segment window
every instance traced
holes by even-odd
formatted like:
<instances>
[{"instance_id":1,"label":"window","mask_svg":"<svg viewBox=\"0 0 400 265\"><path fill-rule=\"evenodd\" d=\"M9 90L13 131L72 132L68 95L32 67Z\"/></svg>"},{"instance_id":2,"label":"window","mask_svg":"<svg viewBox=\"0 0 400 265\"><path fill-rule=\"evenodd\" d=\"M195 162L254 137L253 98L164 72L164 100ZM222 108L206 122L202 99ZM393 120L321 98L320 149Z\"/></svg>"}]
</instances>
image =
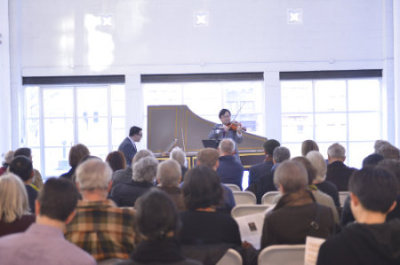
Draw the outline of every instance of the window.
<instances>
[{"instance_id":1,"label":"window","mask_svg":"<svg viewBox=\"0 0 400 265\"><path fill-rule=\"evenodd\" d=\"M327 158L327 149L333 142L338 142L345 146L348 164L355 167L360 167L363 158L372 153L374 141L378 139L383 139L382 99L381 82L380 77L352 78L281 80L281 94L282 144L289 147L294 156L301 155L301 142L307 139L314 139L318 144L323 155Z\"/></svg>"},{"instance_id":2,"label":"window","mask_svg":"<svg viewBox=\"0 0 400 265\"><path fill-rule=\"evenodd\" d=\"M104 85L25 85L24 108L24 140L22 144L32 148L34 167L39 169L44 177L58 176L69 170L68 156L70 147L78 143L84 143L89 149L91 154L104 159L109 152L118 148L119 143L125 136L125 86L120 84Z\"/></svg>"}]
</instances>

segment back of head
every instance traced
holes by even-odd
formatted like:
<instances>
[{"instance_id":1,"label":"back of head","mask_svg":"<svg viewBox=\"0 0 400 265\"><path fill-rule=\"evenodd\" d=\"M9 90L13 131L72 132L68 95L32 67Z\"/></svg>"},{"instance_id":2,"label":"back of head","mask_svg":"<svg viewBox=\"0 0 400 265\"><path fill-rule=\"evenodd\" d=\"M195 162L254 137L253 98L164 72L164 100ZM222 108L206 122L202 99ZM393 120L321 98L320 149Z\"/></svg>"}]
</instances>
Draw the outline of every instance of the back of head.
<instances>
[{"instance_id":1,"label":"back of head","mask_svg":"<svg viewBox=\"0 0 400 265\"><path fill-rule=\"evenodd\" d=\"M200 166L204 166L209 168L212 169L217 163L219 156L219 154L217 150L213 148L204 148L199 151L197 155L197 162Z\"/></svg>"},{"instance_id":2,"label":"back of head","mask_svg":"<svg viewBox=\"0 0 400 265\"><path fill-rule=\"evenodd\" d=\"M316 142L312 140L304 140L301 147L302 156L306 156L308 152L313 151L319 151L319 148Z\"/></svg>"},{"instance_id":3,"label":"back of head","mask_svg":"<svg viewBox=\"0 0 400 265\"><path fill-rule=\"evenodd\" d=\"M38 201L40 205L40 210L39 214L55 220L65 222L70 214L74 211L78 201L78 193L74 184L70 181L66 179L62 178L49 178L46 182L40 192L38 197Z\"/></svg>"},{"instance_id":4,"label":"back of head","mask_svg":"<svg viewBox=\"0 0 400 265\"><path fill-rule=\"evenodd\" d=\"M140 133L141 130L142 132L142 129L140 127L134 126L130 128L129 135L130 136L136 135Z\"/></svg>"},{"instance_id":5,"label":"back of head","mask_svg":"<svg viewBox=\"0 0 400 265\"><path fill-rule=\"evenodd\" d=\"M24 156L28 158L32 158L31 149L26 147L20 147L22 148L18 148L14 153L14 157L19 156Z\"/></svg>"},{"instance_id":6,"label":"back of head","mask_svg":"<svg viewBox=\"0 0 400 265\"><path fill-rule=\"evenodd\" d=\"M275 149L275 148L280 146L280 144L277 140L273 139L270 139L265 142L264 142L263 146L265 154L272 156Z\"/></svg>"},{"instance_id":7,"label":"back of head","mask_svg":"<svg viewBox=\"0 0 400 265\"><path fill-rule=\"evenodd\" d=\"M382 155L374 153L375 154L371 154L364 158L362 162L362 167L372 166L373 167L377 165L380 161L384 159L384 157Z\"/></svg>"},{"instance_id":8,"label":"back of head","mask_svg":"<svg viewBox=\"0 0 400 265\"><path fill-rule=\"evenodd\" d=\"M69 163L71 167L77 167L82 159L90 155L89 149L84 145L82 144L78 144L73 146L72 146L69 152Z\"/></svg>"},{"instance_id":9,"label":"back of head","mask_svg":"<svg viewBox=\"0 0 400 265\"><path fill-rule=\"evenodd\" d=\"M177 147L173 148L170 154L170 159L172 159L176 161L182 166L184 166L186 158L186 156L182 149L180 147Z\"/></svg>"},{"instance_id":10,"label":"back of head","mask_svg":"<svg viewBox=\"0 0 400 265\"><path fill-rule=\"evenodd\" d=\"M4 159L3 164L4 166L8 166L10 164L14 157L14 151L11 150L9 151L4 154Z\"/></svg>"},{"instance_id":11,"label":"back of head","mask_svg":"<svg viewBox=\"0 0 400 265\"><path fill-rule=\"evenodd\" d=\"M179 164L174 160L170 159L162 162L158 165L156 178L163 187L178 187L181 179L181 168Z\"/></svg>"},{"instance_id":12,"label":"back of head","mask_svg":"<svg viewBox=\"0 0 400 265\"><path fill-rule=\"evenodd\" d=\"M377 152L377 151L381 146L386 145L391 145L390 142L389 142L385 140L376 140L374 144L374 149L376 154Z\"/></svg>"},{"instance_id":13,"label":"back of head","mask_svg":"<svg viewBox=\"0 0 400 265\"><path fill-rule=\"evenodd\" d=\"M229 138L226 138L222 140L219 145L219 148L223 155L224 154L229 155L233 155L235 151L235 144L233 140Z\"/></svg>"},{"instance_id":14,"label":"back of head","mask_svg":"<svg viewBox=\"0 0 400 265\"><path fill-rule=\"evenodd\" d=\"M141 159L145 157L155 157L153 152L149 150L145 149L138 151L132 160L132 165Z\"/></svg>"},{"instance_id":15,"label":"back of head","mask_svg":"<svg viewBox=\"0 0 400 265\"><path fill-rule=\"evenodd\" d=\"M79 165L76 171L76 180L79 186L79 190L88 190L103 189L107 189L109 182L111 181L112 171L108 164L99 159L92 158L84 162Z\"/></svg>"},{"instance_id":16,"label":"back of head","mask_svg":"<svg viewBox=\"0 0 400 265\"><path fill-rule=\"evenodd\" d=\"M24 182L28 181L33 175L33 169L32 162L28 157L19 155L21 156L15 156L9 167L10 172L14 173L15 174L21 178Z\"/></svg>"},{"instance_id":17,"label":"back of head","mask_svg":"<svg viewBox=\"0 0 400 265\"><path fill-rule=\"evenodd\" d=\"M200 208L205 208L218 205L222 198L222 192L223 192L218 175L215 171L207 167L200 166L192 169L187 172L185 176L185 180L183 186L183 191L184 199L186 207L190 210L194 210Z\"/></svg>"},{"instance_id":18,"label":"back of head","mask_svg":"<svg viewBox=\"0 0 400 265\"><path fill-rule=\"evenodd\" d=\"M327 151L329 159L330 158L342 159L344 160L346 156L346 154L345 156L346 151L344 147L338 143L335 143L329 146Z\"/></svg>"},{"instance_id":19,"label":"back of head","mask_svg":"<svg viewBox=\"0 0 400 265\"><path fill-rule=\"evenodd\" d=\"M303 156L299 156L297 157L291 159L291 160L302 164L305 168L307 172L308 179L308 183L309 185L313 183L313 182L316 177L316 171L309 160Z\"/></svg>"},{"instance_id":20,"label":"back of head","mask_svg":"<svg viewBox=\"0 0 400 265\"><path fill-rule=\"evenodd\" d=\"M126 161L124 155L121 151L115 151L111 152L107 155L106 160L110 166L113 172L114 171L126 168Z\"/></svg>"},{"instance_id":21,"label":"back of head","mask_svg":"<svg viewBox=\"0 0 400 265\"><path fill-rule=\"evenodd\" d=\"M382 159L377 165L378 168L381 168L386 170L390 172L396 177L398 185L397 189L398 191L399 196L400 194L400 161L397 159Z\"/></svg>"},{"instance_id":22,"label":"back of head","mask_svg":"<svg viewBox=\"0 0 400 265\"><path fill-rule=\"evenodd\" d=\"M381 155L386 159L399 159L400 157L400 153L399 149L394 146L390 144L385 144L381 145L377 148L376 153Z\"/></svg>"},{"instance_id":23,"label":"back of head","mask_svg":"<svg viewBox=\"0 0 400 265\"><path fill-rule=\"evenodd\" d=\"M364 208L370 211L383 213L387 213L397 196L397 182L394 175L383 169L376 167L367 167L355 172L354 172L349 181L349 191L357 196Z\"/></svg>"},{"instance_id":24,"label":"back of head","mask_svg":"<svg viewBox=\"0 0 400 265\"><path fill-rule=\"evenodd\" d=\"M306 156L307 160L308 159L315 170L316 172L316 179L320 182L324 181L326 177L327 170L327 166L325 160L322 155L322 154L317 151L310 151Z\"/></svg>"},{"instance_id":25,"label":"back of head","mask_svg":"<svg viewBox=\"0 0 400 265\"><path fill-rule=\"evenodd\" d=\"M158 163L158 160L151 156L147 156L134 163L132 166L132 179L139 182L146 182L153 183L156 176Z\"/></svg>"},{"instance_id":26,"label":"back of head","mask_svg":"<svg viewBox=\"0 0 400 265\"><path fill-rule=\"evenodd\" d=\"M167 237L167 234L171 232L176 233L180 225L180 221L176 207L167 194L160 190L153 188L151 190L143 195L136 201L135 206L136 211L135 218L136 229L149 240L161 240Z\"/></svg>"},{"instance_id":27,"label":"back of head","mask_svg":"<svg viewBox=\"0 0 400 265\"><path fill-rule=\"evenodd\" d=\"M276 147L273 153L273 158L276 163L281 163L285 161L286 160L290 159L290 152L288 148L281 146L280 147Z\"/></svg>"},{"instance_id":28,"label":"back of head","mask_svg":"<svg viewBox=\"0 0 400 265\"><path fill-rule=\"evenodd\" d=\"M296 192L306 189L308 183L308 179L307 172L303 165L297 162L293 161L285 161L279 165L275 171L274 176L274 182L276 186L281 185L285 193L289 193Z\"/></svg>"},{"instance_id":29,"label":"back of head","mask_svg":"<svg viewBox=\"0 0 400 265\"><path fill-rule=\"evenodd\" d=\"M6 173L0 177L0 220L6 223L10 223L17 219L21 218L25 214L29 212L29 207L27 193L23 183L21 179L17 176L11 173Z\"/></svg>"}]
</instances>

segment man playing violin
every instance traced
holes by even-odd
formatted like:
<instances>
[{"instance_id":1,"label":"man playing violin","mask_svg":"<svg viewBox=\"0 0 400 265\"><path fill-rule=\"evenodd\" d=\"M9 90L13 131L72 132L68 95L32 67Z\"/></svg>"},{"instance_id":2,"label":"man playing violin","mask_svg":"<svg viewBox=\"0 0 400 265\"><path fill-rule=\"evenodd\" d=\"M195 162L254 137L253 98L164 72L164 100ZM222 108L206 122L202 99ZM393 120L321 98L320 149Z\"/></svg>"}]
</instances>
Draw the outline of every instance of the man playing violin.
<instances>
[{"instance_id":1,"label":"man playing violin","mask_svg":"<svg viewBox=\"0 0 400 265\"><path fill-rule=\"evenodd\" d=\"M243 140L242 131L246 131L246 128L242 126L242 124L236 121L231 121L231 112L227 109L222 109L219 113L219 120L220 118L222 124L216 124L212 130L210 132L208 136L209 139L221 140L225 138L229 138L233 140L236 144L235 147L235 152L237 156L238 154L237 144L240 144Z\"/></svg>"}]
</instances>

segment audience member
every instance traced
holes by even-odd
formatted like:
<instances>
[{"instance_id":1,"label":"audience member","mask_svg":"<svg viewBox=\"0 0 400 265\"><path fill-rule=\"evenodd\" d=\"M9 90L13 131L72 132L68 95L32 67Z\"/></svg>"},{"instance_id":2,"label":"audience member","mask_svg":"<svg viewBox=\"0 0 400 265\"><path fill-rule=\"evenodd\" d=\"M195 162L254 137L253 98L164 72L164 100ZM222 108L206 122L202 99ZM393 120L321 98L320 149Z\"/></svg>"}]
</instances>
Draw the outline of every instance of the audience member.
<instances>
[{"instance_id":1,"label":"audience member","mask_svg":"<svg viewBox=\"0 0 400 265\"><path fill-rule=\"evenodd\" d=\"M11 150L9 151L8 152L4 154L4 160L1 168L0 169L0 176L4 174L7 170L10 164L14 157L14 151Z\"/></svg>"},{"instance_id":2,"label":"audience member","mask_svg":"<svg viewBox=\"0 0 400 265\"><path fill-rule=\"evenodd\" d=\"M186 155L180 147L176 147L172 149L172 150L169 157L174 160L178 162L181 168L181 174L182 178L181 182L185 181L183 180L184 176L188 169L187 168L185 165L187 160L186 159Z\"/></svg>"},{"instance_id":3,"label":"audience member","mask_svg":"<svg viewBox=\"0 0 400 265\"><path fill-rule=\"evenodd\" d=\"M235 184L242 189L242 180L244 168L235 155L235 144L233 140L229 138L225 138L220 142L218 150L220 154L219 161L219 165L217 171L217 173L220 178L221 183L228 184Z\"/></svg>"},{"instance_id":4,"label":"audience member","mask_svg":"<svg viewBox=\"0 0 400 265\"><path fill-rule=\"evenodd\" d=\"M185 210L185 207L183 199L183 195L179 185L181 181L181 168L179 164L174 160L171 159L164 161L159 164L157 170L156 178L160 189L167 193L172 200L175 204L178 210L181 211Z\"/></svg>"},{"instance_id":5,"label":"audience member","mask_svg":"<svg viewBox=\"0 0 400 265\"><path fill-rule=\"evenodd\" d=\"M70 180L51 178L46 181L43 187L36 202L36 223L32 224L24 233L19 233L6 236L0 238L0 255L2 264L13 265L29 264L32 265L55 264L62 265L92 265L96 264L95 260L86 252L64 239L63 232L66 224L70 222L74 215L74 210L78 200L78 194L74 185Z\"/></svg>"},{"instance_id":6,"label":"audience member","mask_svg":"<svg viewBox=\"0 0 400 265\"><path fill-rule=\"evenodd\" d=\"M398 219L385 222L386 216L396 206L396 197L398 194L396 179L393 175L382 169L378 168L366 167L354 173L349 182L349 188L351 199L351 209L357 221L357 222L347 226L337 235L329 239L321 245L319 252L317 264L323 265L336 264L361 264L365 265L388 264L400 264L399 244L400 232L400 220Z\"/></svg>"},{"instance_id":7,"label":"audience member","mask_svg":"<svg viewBox=\"0 0 400 265\"><path fill-rule=\"evenodd\" d=\"M121 151L113 151L108 154L106 158L106 163L107 161L113 172L114 172L118 170L122 170L126 168L126 161L124 155Z\"/></svg>"},{"instance_id":8,"label":"audience member","mask_svg":"<svg viewBox=\"0 0 400 265\"><path fill-rule=\"evenodd\" d=\"M267 213L264 222L261 243L261 248L276 244L304 244L307 236L312 236L326 238L334 231L334 222L332 213L330 209L315 202L314 198L311 192L307 190L308 179L306 169L299 163L292 161L285 161L278 166L274 176L274 181L283 195L279 200L277 204L271 212Z\"/></svg>"},{"instance_id":9,"label":"audience member","mask_svg":"<svg viewBox=\"0 0 400 265\"><path fill-rule=\"evenodd\" d=\"M345 165L344 162L346 158L345 153L345 149L341 144L335 143L328 147L328 160L327 175L326 179L336 185L338 191L348 191L348 182L351 175L355 170L354 168L351 168Z\"/></svg>"},{"instance_id":10,"label":"audience member","mask_svg":"<svg viewBox=\"0 0 400 265\"><path fill-rule=\"evenodd\" d=\"M362 166L363 168L367 166L371 166L373 167L377 165L380 161L384 159L383 156L375 153L373 154L371 154L364 158L362 162Z\"/></svg>"},{"instance_id":11,"label":"audience member","mask_svg":"<svg viewBox=\"0 0 400 265\"><path fill-rule=\"evenodd\" d=\"M68 172L61 175L60 177L66 178L74 182L75 182L75 171L81 161L81 160L90 155L89 149L84 145L82 144L79 144L72 146L69 152L69 164L71 168Z\"/></svg>"},{"instance_id":12,"label":"audience member","mask_svg":"<svg viewBox=\"0 0 400 265\"><path fill-rule=\"evenodd\" d=\"M273 139L271 139L266 141L263 145L265 155L265 159L263 163L257 164L253 166L249 169L249 180L248 184L249 186L254 183L255 183L260 179L266 177L271 170L271 169L273 165L273 152L275 148L280 146L280 144L277 140Z\"/></svg>"},{"instance_id":13,"label":"audience member","mask_svg":"<svg viewBox=\"0 0 400 265\"><path fill-rule=\"evenodd\" d=\"M301 149L302 156L306 157L305 156L309 153L307 152L314 151L319 151L319 148L316 142L312 140L306 140L302 142Z\"/></svg>"},{"instance_id":14,"label":"audience member","mask_svg":"<svg viewBox=\"0 0 400 265\"><path fill-rule=\"evenodd\" d=\"M15 174L16 175L21 178L25 185L26 190L28 197L29 205L31 213L35 213L35 201L38 195L38 193L36 189L32 187L31 182L32 184L33 172L32 161L28 158L25 156L15 156L9 167L10 172Z\"/></svg>"},{"instance_id":15,"label":"audience member","mask_svg":"<svg viewBox=\"0 0 400 265\"><path fill-rule=\"evenodd\" d=\"M36 190L39 191L43 185L43 182L42 177L39 171L38 170L33 168L33 172L34 174L31 183ZM32 160L32 156L31 149L26 147L21 147L23 148L18 148L14 153L14 157L19 156L24 156L28 158L33 164Z\"/></svg>"},{"instance_id":16,"label":"audience member","mask_svg":"<svg viewBox=\"0 0 400 265\"><path fill-rule=\"evenodd\" d=\"M151 190L138 199L136 204L135 227L142 239L133 252L130 261L124 261L117 264L120 265L147 264L189 265L199 265L202 264L194 260L186 259L182 254L179 244L176 239L177 234L180 227L180 222L177 210L174 204L169 197L163 192L152 188ZM169 161L176 162L171 160Z\"/></svg>"},{"instance_id":17,"label":"audience member","mask_svg":"<svg viewBox=\"0 0 400 265\"><path fill-rule=\"evenodd\" d=\"M97 261L101 260L113 258L127 259L132 251L134 243L134 232L133 227L134 213L132 209L122 208L118 208L112 201L107 199L107 195L111 185L111 177L112 171L108 164L98 159L89 159L78 166L76 173L77 186L82 196L82 200L78 202L75 216L67 226L65 235L68 240L91 254Z\"/></svg>"},{"instance_id":18,"label":"audience member","mask_svg":"<svg viewBox=\"0 0 400 265\"><path fill-rule=\"evenodd\" d=\"M138 197L139 197L149 190L154 184L155 179L157 170L158 162L155 158L151 156L147 156L134 163L132 166L132 177L130 183L120 183L113 187L110 194L110 198L120 207L124 206L133 207Z\"/></svg>"},{"instance_id":19,"label":"audience member","mask_svg":"<svg viewBox=\"0 0 400 265\"><path fill-rule=\"evenodd\" d=\"M394 146L387 142L380 142L382 143L378 144L375 145L376 149L376 153L381 155L386 159L400 159L400 152L398 148Z\"/></svg>"},{"instance_id":20,"label":"audience member","mask_svg":"<svg viewBox=\"0 0 400 265\"><path fill-rule=\"evenodd\" d=\"M27 193L23 183L19 177L11 173L7 173L0 177L0 237L9 234L25 231L35 220L35 216L29 213L29 207Z\"/></svg>"}]
</instances>

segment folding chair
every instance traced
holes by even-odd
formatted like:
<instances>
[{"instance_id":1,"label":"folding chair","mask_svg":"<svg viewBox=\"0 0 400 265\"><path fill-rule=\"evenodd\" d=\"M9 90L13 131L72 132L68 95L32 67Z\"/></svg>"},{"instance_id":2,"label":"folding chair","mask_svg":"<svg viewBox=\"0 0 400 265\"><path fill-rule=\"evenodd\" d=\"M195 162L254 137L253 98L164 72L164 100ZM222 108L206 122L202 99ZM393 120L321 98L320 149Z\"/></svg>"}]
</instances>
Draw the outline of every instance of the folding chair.
<instances>
[{"instance_id":1,"label":"folding chair","mask_svg":"<svg viewBox=\"0 0 400 265\"><path fill-rule=\"evenodd\" d=\"M270 206L268 205L238 205L234 207L231 212L231 216L234 218L243 216L248 215L265 212Z\"/></svg>"},{"instance_id":2,"label":"folding chair","mask_svg":"<svg viewBox=\"0 0 400 265\"><path fill-rule=\"evenodd\" d=\"M258 265L304 265L305 257L304 258L305 252L305 245L274 245L263 249L260 253L258 257Z\"/></svg>"},{"instance_id":3,"label":"folding chair","mask_svg":"<svg viewBox=\"0 0 400 265\"><path fill-rule=\"evenodd\" d=\"M231 249L228 249L224 256L215 264L217 265L242 265L242 258L240 254L235 250L230 248Z\"/></svg>"},{"instance_id":4,"label":"folding chair","mask_svg":"<svg viewBox=\"0 0 400 265\"><path fill-rule=\"evenodd\" d=\"M233 195L235 200L236 205L251 204L256 204L256 197L252 192L246 191L233 191Z\"/></svg>"},{"instance_id":5,"label":"folding chair","mask_svg":"<svg viewBox=\"0 0 400 265\"><path fill-rule=\"evenodd\" d=\"M348 191L339 191L339 196L340 206L343 207L346 199L350 194L350 192Z\"/></svg>"},{"instance_id":6,"label":"folding chair","mask_svg":"<svg viewBox=\"0 0 400 265\"><path fill-rule=\"evenodd\" d=\"M222 184L224 185L231 189L233 191L241 191L240 187L235 184Z\"/></svg>"},{"instance_id":7,"label":"folding chair","mask_svg":"<svg viewBox=\"0 0 400 265\"><path fill-rule=\"evenodd\" d=\"M274 201L276 196L280 194L279 191L271 191L266 193L262 196L261 203L262 204L267 204L271 205L276 203Z\"/></svg>"}]
</instances>

